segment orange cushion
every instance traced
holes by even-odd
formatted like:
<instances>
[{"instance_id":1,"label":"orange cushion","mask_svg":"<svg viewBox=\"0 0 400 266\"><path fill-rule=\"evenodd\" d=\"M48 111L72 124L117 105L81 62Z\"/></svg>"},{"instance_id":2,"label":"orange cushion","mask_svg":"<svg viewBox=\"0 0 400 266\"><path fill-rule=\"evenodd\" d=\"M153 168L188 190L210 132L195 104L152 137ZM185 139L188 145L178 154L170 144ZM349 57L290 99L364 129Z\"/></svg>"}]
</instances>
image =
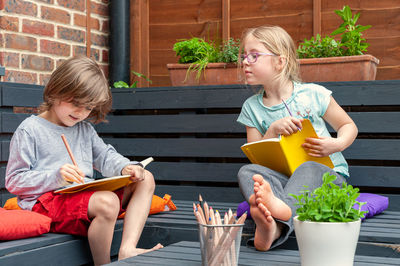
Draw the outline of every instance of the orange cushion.
<instances>
[{"instance_id":1,"label":"orange cushion","mask_svg":"<svg viewBox=\"0 0 400 266\"><path fill-rule=\"evenodd\" d=\"M154 214L165 211L172 211L177 209L177 208L171 199L171 196L167 194L165 194L163 198L159 197L160 196L153 195L153 196L150 209L149 214ZM120 219L124 218L125 214L125 212L118 217Z\"/></svg>"},{"instance_id":2,"label":"orange cushion","mask_svg":"<svg viewBox=\"0 0 400 266\"><path fill-rule=\"evenodd\" d=\"M17 203L17 197L13 197L13 198L8 199L3 207L4 209L9 210L21 210L21 209Z\"/></svg>"},{"instance_id":3,"label":"orange cushion","mask_svg":"<svg viewBox=\"0 0 400 266\"><path fill-rule=\"evenodd\" d=\"M6 210L0 207L0 240L11 240L32 237L40 235L49 232L50 228L51 219L48 217L31 211L23 210Z\"/></svg>"}]
</instances>

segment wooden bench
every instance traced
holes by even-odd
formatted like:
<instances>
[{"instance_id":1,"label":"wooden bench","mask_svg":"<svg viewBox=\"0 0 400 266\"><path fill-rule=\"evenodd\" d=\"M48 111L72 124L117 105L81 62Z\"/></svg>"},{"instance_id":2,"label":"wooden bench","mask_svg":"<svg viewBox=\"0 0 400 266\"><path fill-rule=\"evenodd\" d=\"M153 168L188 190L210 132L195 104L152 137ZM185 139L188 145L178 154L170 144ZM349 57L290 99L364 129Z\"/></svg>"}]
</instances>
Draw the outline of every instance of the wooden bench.
<instances>
[{"instance_id":1,"label":"wooden bench","mask_svg":"<svg viewBox=\"0 0 400 266\"><path fill-rule=\"evenodd\" d=\"M237 173L240 167L249 162L239 148L246 140L245 128L235 121L245 100L256 92L257 88L238 85L224 86L172 87L126 89L113 89L114 111L108 117L109 123L97 125L96 129L106 142L112 144L119 152L133 159L140 160L152 155L156 160L147 167L154 174L157 183L156 194L162 197L166 193L170 194L179 210L150 216L147 222L139 246L149 247L159 242L165 245L181 241L197 241L197 229L192 210L192 202L197 201L199 193L214 208L222 212L229 208L236 209L238 203L244 200L237 186ZM383 194L390 198L389 209L382 214L366 221L362 225L357 253L388 257L397 257L399 253L394 250L396 244L400 244L400 197L399 193L400 181L400 122L400 80L388 81L325 83L323 85L332 90L335 98L345 109L355 121L359 129L359 135L355 143L343 153L350 164L351 184L360 187L362 191ZM13 262L19 257L21 261L31 258L47 260L47 257L37 258L38 251L46 253L53 249L54 258L83 258L66 262L70 264L83 264L90 261L86 240L67 235L47 234L37 238L11 241L0 243L0 262ZM12 107L19 106L36 107L41 101L42 87L30 85L10 83L1 83L1 169L3 176L8 154L9 140L17 126L28 115L12 113ZM117 252L122 230L122 221L118 221L112 251L113 256ZM4 188L4 178L0 178L2 205L10 195ZM293 237L284 248L296 249ZM68 253L63 249L57 249L56 245L69 245ZM244 237L248 237L248 232L245 227ZM87 247L83 251L78 248L83 246ZM252 230L251 223L247 229Z\"/></svg>"}]
</instances>

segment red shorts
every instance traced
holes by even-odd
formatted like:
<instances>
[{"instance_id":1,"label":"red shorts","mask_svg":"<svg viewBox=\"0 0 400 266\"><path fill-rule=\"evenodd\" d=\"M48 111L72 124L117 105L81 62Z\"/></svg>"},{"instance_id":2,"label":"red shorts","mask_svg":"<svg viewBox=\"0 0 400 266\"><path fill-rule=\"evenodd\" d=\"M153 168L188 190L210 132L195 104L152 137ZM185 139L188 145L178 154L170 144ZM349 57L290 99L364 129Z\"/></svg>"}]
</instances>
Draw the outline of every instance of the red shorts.
<instances>
[{"instance_id":1,"label":"red shorts","mask_svg":"<svg viewBox=\"0 0 400 266\"><path fill-rule=\"evenodd\" d=\"M53 192L48 192L39 197L37 203L33 206L32 211L48 216L52 219L50 232L61 233L65 233L83 236L87 236L88 228L91 222L88 216L88 208L89 200L95 191L83 191L78 193L68 194L57 194ZM124 188L114 191L120 199L120 214L124 211L122 208L122 200Z\"/></svg>"}]
</instances>

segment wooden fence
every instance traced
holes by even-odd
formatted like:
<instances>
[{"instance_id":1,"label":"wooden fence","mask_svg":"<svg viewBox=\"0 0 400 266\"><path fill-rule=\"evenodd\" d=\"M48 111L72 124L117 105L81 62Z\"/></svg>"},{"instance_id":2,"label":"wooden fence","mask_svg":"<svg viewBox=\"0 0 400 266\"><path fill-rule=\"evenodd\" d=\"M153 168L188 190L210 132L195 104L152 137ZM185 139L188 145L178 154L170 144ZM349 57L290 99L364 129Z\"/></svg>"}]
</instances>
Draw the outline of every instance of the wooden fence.
<instances>
[{"instance_id":1,"label":"wooden fence","mask_svg":"<svg viewBox=\"0 0 400 266\"><path fill-rule=\"evenodd\" d=\"M333 11L339 9L348 4L353 12L361 13L359 24L373 26L363 34L370 46L367 52L381 60L378 68L377 79L383 80L400 78L400 0L362 0L340 0L336 1L324 0L284 0L280 1L264 0L193 0L167 1L131 0L131 65L133 70L144 74L152 80L151 86L169 86L170 82L166 63L177 63L177 58L172 48L177 39L189 38L193 36L214 39L240 38L244 29L267 24L280 26L287 30L297 44L317 33L324 35L329 34L341 24L341 20ZM144 81L140 81L139 86L149 86Z\"/></svg>"}]
</instances>

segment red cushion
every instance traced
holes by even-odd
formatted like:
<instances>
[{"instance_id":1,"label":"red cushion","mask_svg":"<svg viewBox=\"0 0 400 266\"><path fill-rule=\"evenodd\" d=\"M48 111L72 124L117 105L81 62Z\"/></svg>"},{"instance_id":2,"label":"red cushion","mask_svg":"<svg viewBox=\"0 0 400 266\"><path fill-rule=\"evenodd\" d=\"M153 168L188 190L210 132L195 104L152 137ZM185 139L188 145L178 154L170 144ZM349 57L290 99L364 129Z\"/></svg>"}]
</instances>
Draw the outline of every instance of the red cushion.
<instances>
[{"instance_id":1,"label":"red cushion","mask_svg":"<svg viewBox=\"0 0 400 266\"><path fill-rule=\"evenodd\" d=\"M11 240L32 237L40 235L49 232L50 228L51 218L35 212L24 210L6 210L0 207L0 240Z\"/></svg>"}]
</instances>

